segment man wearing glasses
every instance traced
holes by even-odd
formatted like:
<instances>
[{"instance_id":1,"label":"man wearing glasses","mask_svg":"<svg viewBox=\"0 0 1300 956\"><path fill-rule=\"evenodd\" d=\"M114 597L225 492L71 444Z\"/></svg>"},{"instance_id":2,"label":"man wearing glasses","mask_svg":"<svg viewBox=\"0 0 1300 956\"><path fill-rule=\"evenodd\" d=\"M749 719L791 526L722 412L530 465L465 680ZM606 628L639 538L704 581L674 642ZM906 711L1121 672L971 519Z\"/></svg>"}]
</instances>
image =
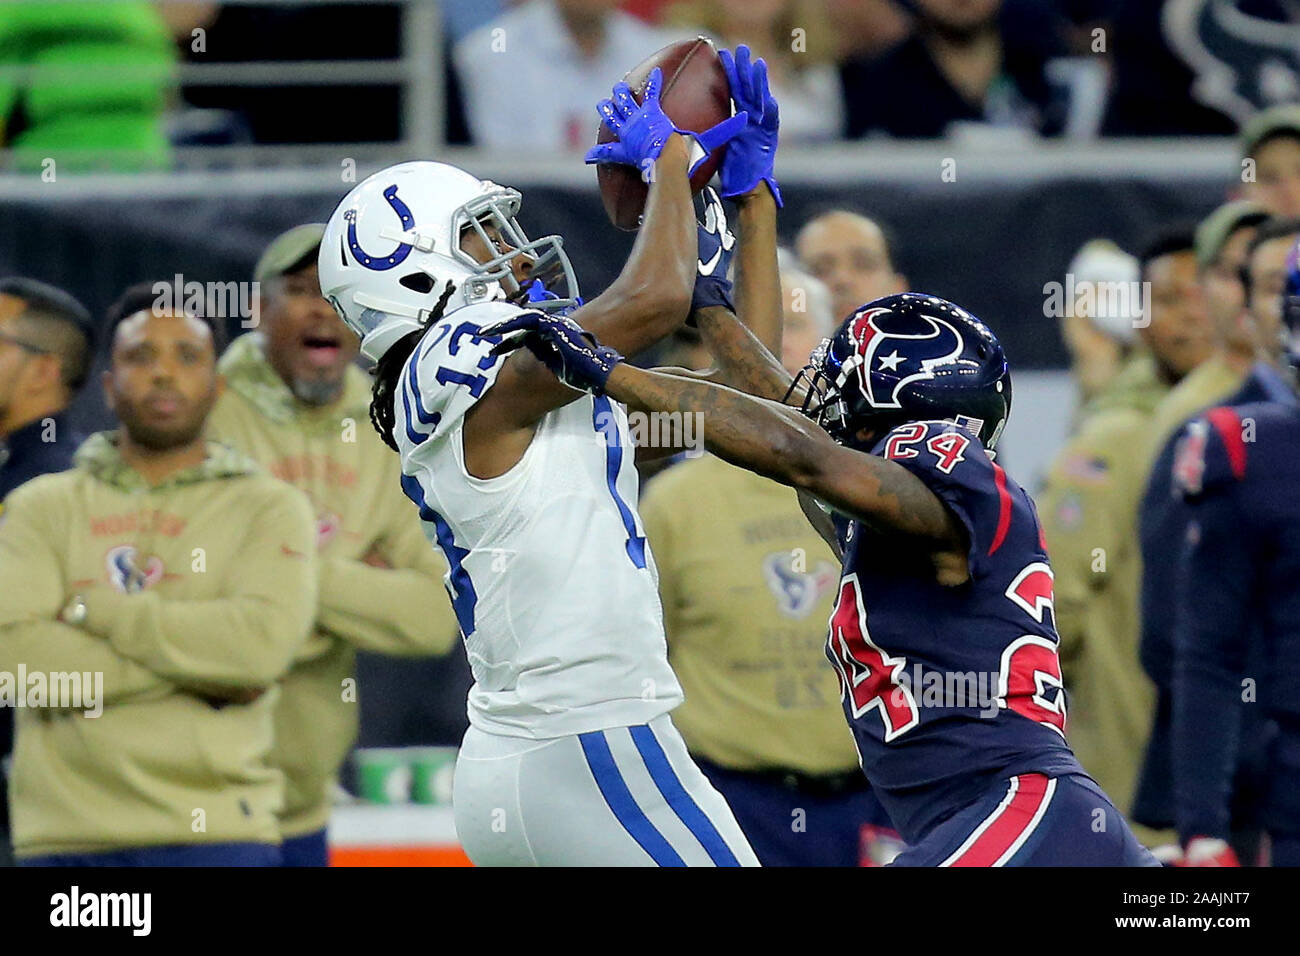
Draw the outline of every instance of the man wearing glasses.
<instances>
[{"instance_id":1,"label":"man wearing glasses","mask_svg":"<svg viewBox=\"0 0 1300 956\"><path fill-rule=\"evenodd\" d=\"M0 513L9 491L33 477L69 468L81 436L74 435L63 414L87 378L93 354L93 323L87 310L68 293L34 280L15 277L0 280ZM0 865L12 864L6 791L0 772ZM0 707L0 760L6 764L12 741L12 710Z\"/></svg>"}]
</instances>

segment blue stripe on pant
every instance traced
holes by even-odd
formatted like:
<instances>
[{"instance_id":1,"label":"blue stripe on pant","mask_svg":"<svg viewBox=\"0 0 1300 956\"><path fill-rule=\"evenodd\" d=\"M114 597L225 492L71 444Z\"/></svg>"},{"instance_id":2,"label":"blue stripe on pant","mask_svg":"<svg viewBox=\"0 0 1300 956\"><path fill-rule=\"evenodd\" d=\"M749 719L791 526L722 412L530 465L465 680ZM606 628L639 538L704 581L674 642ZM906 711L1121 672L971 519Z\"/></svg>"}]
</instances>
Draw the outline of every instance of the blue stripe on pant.
<instances>
[{"instance_id":1,"label":"blue stripe on pant","mask_svg":"<svg viewBox=\"0 0 1300 956\"><path fill-rule=\"evenodd\" d=\"M700 843L716 866L739 867L739 862L712 822L690 796L677 777L651 728L647 725L630 727L630 733L657 787L672 809Z\"/></svg>"},{"instance_id":2,"label":"blue stripe on pant","mask_svg":"<svg viewBox=\"0 0 1300 956\"><path fill-rule=\"evenodd\" d=\"M685 866L684 861L638 806L615 762L603 730L579 735L588 764L607 803L619 822L659 866ZM652 780L670 808L703 848L715 865L737 867L740 863L711 820L698 805L678 778L652 729L647 725L637 725L628 730Z\"/></svg>"},{"instance_id":3,"label":"blue stripe on pant","mask_svg":"<svg viewBox=\"0 0 1300 956\"><path fill-rule=\"evenodd\" d=\"M658 866L682 867L686 864L662 835L656 829L636 803L616 765L603 731L594 731L579 736L586 759L602 795L621 825L651 857Z\"/></svg>"}]
</instances>

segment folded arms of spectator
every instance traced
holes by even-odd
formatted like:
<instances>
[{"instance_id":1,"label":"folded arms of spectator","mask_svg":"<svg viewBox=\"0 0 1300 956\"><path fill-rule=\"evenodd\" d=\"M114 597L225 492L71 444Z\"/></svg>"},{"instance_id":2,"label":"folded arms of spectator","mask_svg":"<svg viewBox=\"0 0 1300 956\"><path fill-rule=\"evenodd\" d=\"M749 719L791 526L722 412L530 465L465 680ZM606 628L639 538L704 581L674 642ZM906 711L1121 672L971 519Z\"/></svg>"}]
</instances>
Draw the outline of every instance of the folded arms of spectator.
<instances>
[{"instance_id":1,"label":"folded arms of spectator","mask_svg":"<svg viewBox=\"0 0 1300 956\"><path fill-rule=\"evenodd\" d=\"M315 614L318 587L315 548L315 521L305 496L284 486L247 511L248 534L230 567L205 572L223 575L223 597L198 600L171 600L152 590L127 594L100 587L85 594L87 631L105 637L112 648L157 674L180 683L219 692L223 689L267 688L285 672L309 630Z\"/></svg>"},{"instance_id":2,"label":"folded arms of spectator","mask_svg":"<svg viewBox=\"0 0 1300 956\"><path fill-rule=\"evenodd\" d=\"M438 580L444 568L420 528L406 513L405 499L394 498L398 506L388 533L365 560L326 557L321 559L319 625L361 650L393 655L440 655L450 650L459 634L452 607Z\"/></svg>"}]
</instances>

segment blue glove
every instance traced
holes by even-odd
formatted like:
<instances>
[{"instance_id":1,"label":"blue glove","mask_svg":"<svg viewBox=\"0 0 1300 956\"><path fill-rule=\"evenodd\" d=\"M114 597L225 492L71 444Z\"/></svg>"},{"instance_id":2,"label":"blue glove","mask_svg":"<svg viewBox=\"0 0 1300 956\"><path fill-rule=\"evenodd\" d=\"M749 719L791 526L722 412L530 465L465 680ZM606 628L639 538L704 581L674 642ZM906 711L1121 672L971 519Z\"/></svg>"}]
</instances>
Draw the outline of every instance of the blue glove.
<instances>
[{"instance_id":1,"label":"blue glove","mask_svg":"<svg viewBox=\"0 0 1300 956\"><path fill-rule=\"evenodd\" d=\"M548 303L559 300L559 296L547 289L541 279L535 279L530 281L526 288L528 304L533 305L545 311L554 311ZM556 310L561 314L567 315L584 304L584 300L579 296L574 298L572 305Z\"/></svg>"},{"instance_id":2,"label":"blue glove","mask_svg":"<svg viewBox=\"0 0 1300 956\"><path fill-rule=\"evenodd\" d=\"M530 304L558 299L558 295L547 290L541 279L530 280L527 289L527 300Z\"/></svg>"},{"instance_id":3,"label":"blue glove","mask_svg":"<svg viewBox=\"0 0 1300 956\"><path fill-rule=\"evenodd\" d=\"M524 346L537 357L559 380L570 387L601 395L612 369L624 359L616 350L600 345L593 336L568 317L531 310L479 330L479 338L523 332L497 344L491 351L490 355L502 355Z\"/></svg>"},{"instance_id":4,"label":"blue glove","mask_svg":"<svg viewBox=\"0 0 1300 956\"><path fill-rule=\"evenodd\" d=\"M778 142L779 118L777 102L769 90L766 64L761 58L751 63L749 48L742 44L736 48L735 57L725 48L717 52L727 76L737 115L748 115L745 129L731 140L720 168L720 179L723 197L732 198L749 192L762 182L767 183L778 206L783 206L782 196L774 176L774 165Z\"/></svg>"},{"instance_id":5,"label":"blue glove","mask_svg":"<svg viewBox=\"0 0 1300 956\"><path fill-rule=\"evenodd\" d=\"M697 240L698 244L697 273L693 293L689 325L694 325L694 313L701 309L714 306L722 306L735 313L732 297L732 284L727 278L735 246L735 237L729 230L724 206L717 192L710 186L702 191L704 206L704 218L697 225Z\"/></svg>"},{"instance_id":6,"label":"blue glove","mask_svg":"<svg viewBox=\"0 0 1300 956\"><path fill-rule=\"evenodd\" d=\"M643 180L650 182L652 167L672 133L678 133L689 140L690 163L688 175L707 159L713 150L728 142L745 128L749 117L741 112L701 133L678 130L662 109L659 100L662 78L662 70L656 67L648 78L642 103L638 105L627 82L615 84L612 97L596 105L603 122L619 138L615 141L597 145L587 152L584 160L586 164L615 163L633 166L641 170Z\"/></svg>"}]
</instances>

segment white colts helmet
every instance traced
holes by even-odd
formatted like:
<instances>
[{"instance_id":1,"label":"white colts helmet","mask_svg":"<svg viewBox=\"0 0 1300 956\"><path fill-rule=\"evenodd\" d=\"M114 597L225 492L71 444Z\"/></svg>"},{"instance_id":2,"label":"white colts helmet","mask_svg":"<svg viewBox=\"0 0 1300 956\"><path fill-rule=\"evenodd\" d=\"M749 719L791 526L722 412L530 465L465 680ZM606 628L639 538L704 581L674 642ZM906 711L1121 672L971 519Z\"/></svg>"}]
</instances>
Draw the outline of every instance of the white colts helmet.
<instances>
[{"instance_id":1,"label":"white colts helmet","mask_svg":"<svg viewBox=\"0 0 1300 956\"><path fill-rule=\"evenodd\" d=\"M511 261L525 255L532 261L532 276L541 277L554 297L532 305L549 309L573 307L578 301L577 284L559 236L552 235L530 242L515 219L523 198L517 190L479 179L452 165L419 160L395 165L373 175L354 187L331 214L321 243L318 264L322 293L361 340L361 353L376 362L398 339L425 326L448 281L455 287L444 310L506 297L518 292ZM468 228L478 233L486 250L503 249L489 261L481 264L460 248L460 237ZM500 246L486 230L494 227Z\"/></svg>"}]
</instances>

